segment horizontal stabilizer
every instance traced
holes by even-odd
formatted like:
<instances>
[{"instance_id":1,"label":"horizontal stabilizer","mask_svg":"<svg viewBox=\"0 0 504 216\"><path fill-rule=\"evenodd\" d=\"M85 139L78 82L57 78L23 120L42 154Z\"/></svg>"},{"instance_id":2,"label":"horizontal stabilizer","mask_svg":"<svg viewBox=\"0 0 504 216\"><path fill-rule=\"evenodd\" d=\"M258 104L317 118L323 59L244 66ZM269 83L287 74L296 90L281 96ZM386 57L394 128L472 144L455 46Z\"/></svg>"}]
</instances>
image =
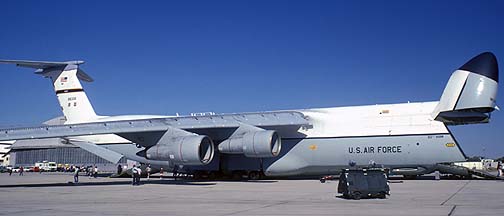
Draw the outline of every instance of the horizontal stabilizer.
<instances>
[{"instance_id":1,"label":"horizontal stabilizer","mask_svg":"<svg viewBox=\"0 0 504 216\"><path fill-rule=\"evenodd\" d=\"M10 146L14 144L15 142L15 140L8 140L6 141L2 141L1 140L0 145L6 145Z\"/></svg>"},{"instance_id":2,"label":"horizontal stabilizer","mask_svg":"<svg viewBox=\"0 0 504 216\"><path fill-rule=\"evenodd\" d=\"M69 65L73 65L77 66L85 63L85 62L81 60L71 61L60 62L40 61L36 61L16 60L0 60L0 63L5 64L14 64L17 66L37 69L35 73L41 75L45 76L47 72L48 71L52 69L63 69L67 66ZM82 69L78 68L77 75L78 78L83 81L90 82L95 81L89 75L85 73Z\"/></svg>"},{"instance_id":3,"label":"horizontal stabilizer","mask_svg":"<svg viewBox=\"0 0 504 216\"><path fill-rule=\"evenodd\" d=\"M97 145L93 143L89 142L72 140L70 142L75 145L87 151L104 159L114 164L116 164L122 159L123 155L116 152Z\"/></svg>"},{"instance_id":4,"label":"horizontal stabilizer","mask_svg":"<svg viewBox=\"0 0 504 216\"><path fill-rule=\"evenodd\" d=\"M0 60L0 63L9 64L15 64L20 67L25 67L37 69L46 69L54 67L60 67L68 65L79 65L84 63L85 62L80 60L76 61L55 62L43 61L36 61L16 60Z\"/></svg>"}]
</instances>

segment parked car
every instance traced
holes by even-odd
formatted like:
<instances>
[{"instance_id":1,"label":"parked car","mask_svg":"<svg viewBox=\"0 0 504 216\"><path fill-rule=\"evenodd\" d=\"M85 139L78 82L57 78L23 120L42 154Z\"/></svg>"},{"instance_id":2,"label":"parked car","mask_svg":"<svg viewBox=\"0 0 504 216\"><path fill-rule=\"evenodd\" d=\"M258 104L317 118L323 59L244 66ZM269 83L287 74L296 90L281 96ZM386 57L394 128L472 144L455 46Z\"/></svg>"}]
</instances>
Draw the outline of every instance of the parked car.
<instances>
[{"instance_id":1,"label":"parked car","mask_svg":"<svg viewBox=\"0 0 504 216\"><path fill-rule=\"evenodd\" d=\"M56 162L52 162L44 161L43 162L39 162L35 163L35 166L43 170L41 171L48 172L53 172L57 170L57 166Z\"/></svg>"},{"instance_id":2,"label":"parked car","mask_svg":"<svg viewBox=\"0 0 504 216\"><path fill-rule=\"evenodd\" d=\"M8 172L10 170L8 168L4 166L0 166L0 173Z\"/></svg>"},{"instance_id":3,"label":"parked car","mask_svg":"<svg viewBox=\"0 0 504 216\"><path fill-rule=\"evenodd\" d=\"M20 171L20 167L18 166L11 168L12 170L12 172L16 173Z\"/></svg>"},{"instance_id":4,"label":"parked car","mask_svg":"<svg viewBox=\"0 0 504 216\"><path fill-rule=\"evenodd\" d=\"M27 172L39 172L40 170L40 168L36 166L26 166L25 168L24 166L24 171Z\"/></svg>"},{"instance_id":5,"label":"parked car","mask_svg":"<svg viewBox=\"0 0 504 216\"><path fill-rule=\"evenodd\" d=\"M34 172L40 172L40 168L38 166L34 166L34 168L33 166L31 171Z\"/></svg>"}]
</instances>

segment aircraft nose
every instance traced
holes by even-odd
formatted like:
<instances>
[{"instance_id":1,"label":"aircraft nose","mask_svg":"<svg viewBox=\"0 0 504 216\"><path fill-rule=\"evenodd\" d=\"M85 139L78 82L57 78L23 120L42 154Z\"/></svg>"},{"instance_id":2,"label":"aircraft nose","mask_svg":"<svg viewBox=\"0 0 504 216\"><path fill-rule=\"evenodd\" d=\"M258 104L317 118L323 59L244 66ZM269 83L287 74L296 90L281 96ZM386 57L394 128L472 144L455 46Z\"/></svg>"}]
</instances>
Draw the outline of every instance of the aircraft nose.
<instances>
[{"instance_id":1,"label":"aircraft nose","mask_svg":"<svg viewBox=\"0 0 504 216\"><path fill-rule=\"evenodd\" d=\"M489 52L484 52L473 58L458 69L468 71L482 75L487 77L497 82L498 82L498 65L496 57L493 53Z\"/></svg>"}]
</instances>

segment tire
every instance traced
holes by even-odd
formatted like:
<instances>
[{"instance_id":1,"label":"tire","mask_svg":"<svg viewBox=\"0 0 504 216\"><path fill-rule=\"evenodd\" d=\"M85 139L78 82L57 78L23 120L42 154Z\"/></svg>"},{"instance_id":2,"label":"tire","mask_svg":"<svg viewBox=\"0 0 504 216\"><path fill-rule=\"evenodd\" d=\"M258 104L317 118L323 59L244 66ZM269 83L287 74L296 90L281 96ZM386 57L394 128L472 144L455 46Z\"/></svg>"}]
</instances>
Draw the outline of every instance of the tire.
<instances>
[{"instance_id":1,"label":"tire","mask_svg":"<svg viewBox=\"0 0 504 216\"><path fill-rule=\"evenodd\" d=\"M217 177L218 176L216 172L212 171L211 171L208 176L208 179L211 180L215 180Z\"/></svg>"},{"instance_id":2,"label":"tire","mask_svg":"<svg viewBox=\"0 0 504 216\"><path fill-rule=\"evenodd\" d=\"M209 173L209 179L214 180L218 180L224 178L224 174L222 172L218 171L212 171L210 172Z\"/></svg>"},{"instance_id":3,"label":"tire","mask_svg":"<svg viewBox=\"0 0 504 216\"><path fill-rule=\"evenodd\" d=\"M382 199L386 199L386 192L380 192L378 196L378 198Z\"/></svg>"},{"instance_id":4,"label":"tire","mask_svg":"<svg viewBox=\"0 0 504 216\"><path fill-rule=\"evenodd\" d=\"M255 171L251 171L248 176L249 180L260 180L261 178L261 177L260 173Z\"/></svg>"},{"instance_id":5,"label":"tire","mask_svg":"<svg viewBox=\"0 0 504 216\"><path fill-rule=\"evenodd\" d=\"M203 175L202 177L202 173L197 171L197 173L196 171L193 175L193 179L195 180L199 180L202 179Z\"/></svg>"},{"instance_id":6,"label":"tire","mask_svg":"<svg viewBox=\"0 0 504 216\"><path fill-rule=\"evenodd\" d=\"M414 180L418 177L415 175L403 175L403 178L407 180Z\"/></svg>"},{"instance_id":7,"label":"tire","mask_svg":"<svg viewBox=\"0 0 504 216\"><path fill-rule=\"evenodd\" d=\"M356 191L352 193L352 198L355 200L360 200L361 198L361 192L357 191Z\"/></svg>"},{"instance_id":8,"label":"tire","mask_svg":"<svg viewBox=\"0 0 504 216\"><path fill-rule=\"evenodd\" d=\"M242 173L238 171L236 171L232 173L232 180L239 181L243 180L242 179Z\"/></svg>"},{"instance_id":9,"label":"tire","mask_svg":"<svg viewBox=\"0 0 504 216\"><path fill-rule=\"evenodd\" d=\"M348 199L350 199L351 198L349 194L347 193L343 193L343 198Z\"/></svg>"}]
</instances>

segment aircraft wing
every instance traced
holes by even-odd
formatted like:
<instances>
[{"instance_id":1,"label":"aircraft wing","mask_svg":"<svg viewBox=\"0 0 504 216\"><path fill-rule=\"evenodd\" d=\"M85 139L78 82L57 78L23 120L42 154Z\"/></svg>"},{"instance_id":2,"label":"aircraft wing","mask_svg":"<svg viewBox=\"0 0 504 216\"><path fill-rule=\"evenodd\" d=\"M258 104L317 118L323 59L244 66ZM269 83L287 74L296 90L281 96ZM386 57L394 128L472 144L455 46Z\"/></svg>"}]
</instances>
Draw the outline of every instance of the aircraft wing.
<instances>
[{"instance_id":1,"label":"aircraft wing","mask_svg":"<svg viewBox=\"0 0 504 216\"><path fill-rule=\"evenodd\" d=\"M249 113L239 114L229 114L201 116L174 117L137 120L113 121L75 124L43 126L24 128L0 129L0 141L13 140L35 139L61 137L70 137L90 135L111 134L117 134L135 142L132 137L140 134L153 135L157 132L163 133L171 129L179 129L198 134L206 134L211 133L213 139L225 139L232 134L233 131L243 125L247 125L262 128L271 128L279 130L296 130L309 124L302 113L293 111L282 111L278 112Z\"/></svg>"},{"instance_id":2,"label":"aircraft wing","mask_svg":"<svg viewBox=\"0 0 504 216\"><path fill-rule=\"evenodd\" d=\"M0 141L11 140L37 139L62 137L83 149L101 157L109 161L117 163L124 155L87 141L82 137L89 135L115 134L129 140L137 145L138 150L134 155L147 159L158 161L170 161L176 164L191 165L205 165L211 163L214 153L214 141L219 142L218 148L221 153L238 154L243 154L248 157L275 157L280 153L281 139L279 134L283 133L296 134L298 129L310 125L302 113L293 111L233 114L159 118L136 120L114 121L106 121L89 123L43 126L26 128L0 129Z\"/></svg>"}]
</instances>

